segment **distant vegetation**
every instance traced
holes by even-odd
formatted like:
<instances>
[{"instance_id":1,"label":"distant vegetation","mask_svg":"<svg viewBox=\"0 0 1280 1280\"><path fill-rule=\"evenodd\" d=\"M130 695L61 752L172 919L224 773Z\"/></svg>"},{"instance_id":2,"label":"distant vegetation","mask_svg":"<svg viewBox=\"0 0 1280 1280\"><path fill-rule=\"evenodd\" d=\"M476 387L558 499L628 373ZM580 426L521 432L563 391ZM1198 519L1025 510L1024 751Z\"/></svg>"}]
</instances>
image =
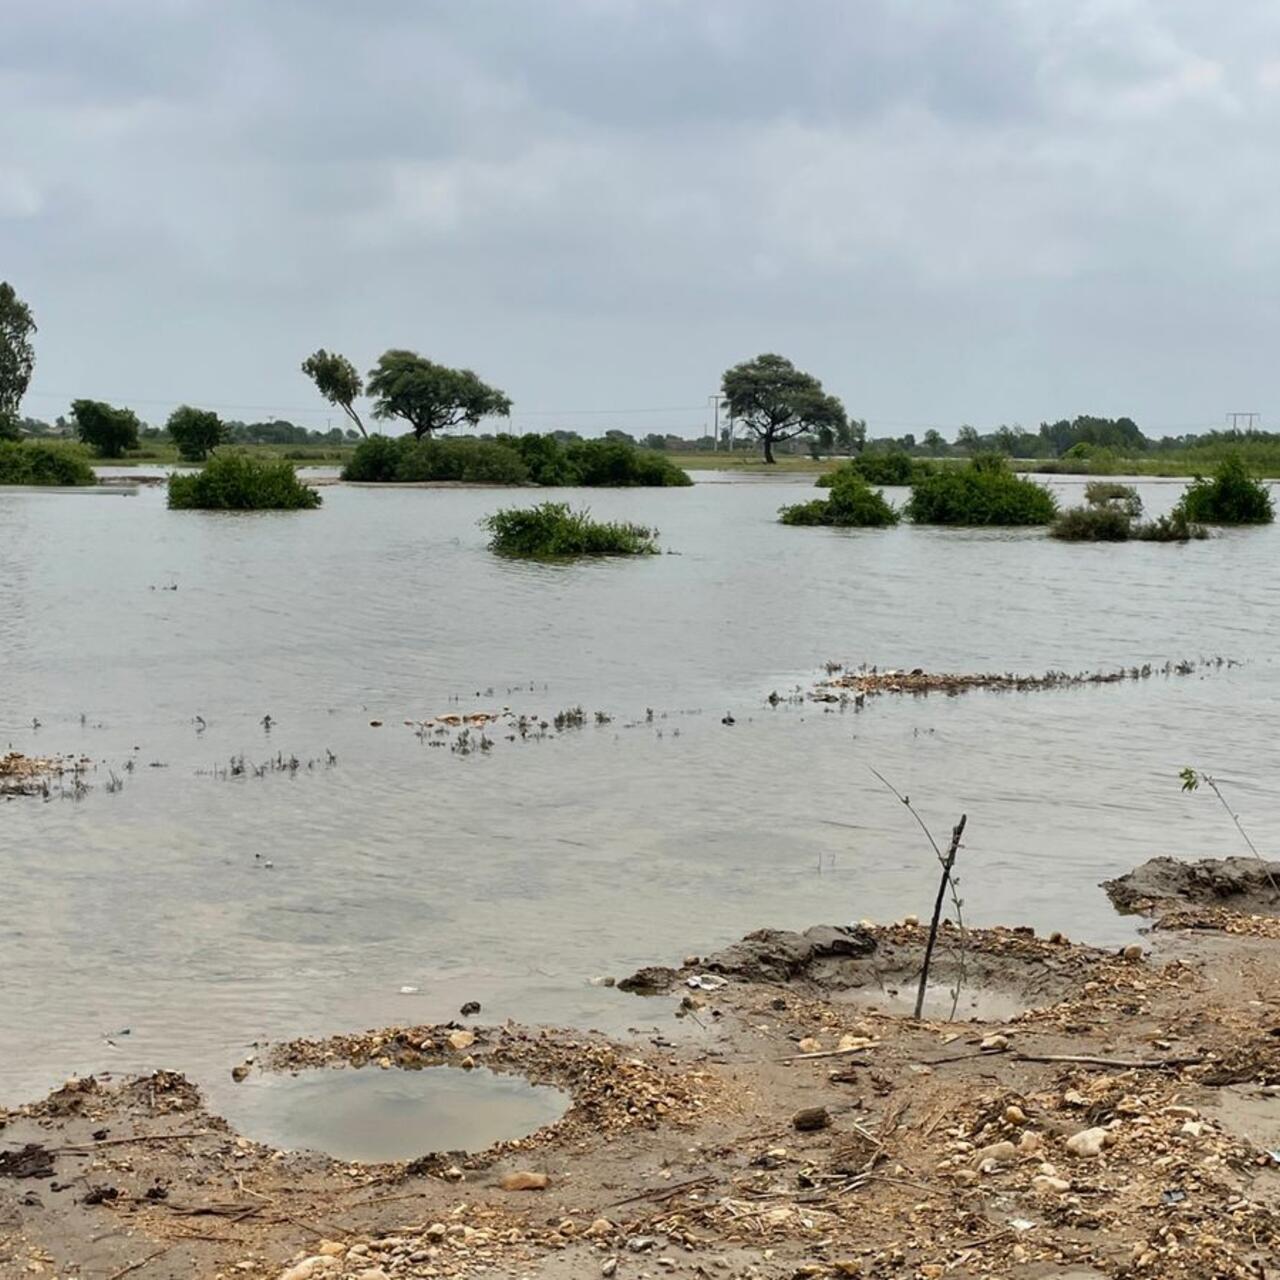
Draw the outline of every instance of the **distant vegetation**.
<instances>
[{"instance_id":1,"label":"distant vegetation","mask_svg":"<svg viewBox=\"0 0 1280 1280\"><path fill-rule=\"evenodd\" d=\"M311 509L321 506L321 495L298 479L292 464L283 460L269 460L237 452L224 452L214 455L200 471L188 474L172 474L168 482L168 504L171 509L232 510L238 511Z\"/></svg>"},{"instance_id":2,"label":"distant vegetation","mask_svg":"<svg viewBox=\"0 0 1280 1280\"><path fill-rule=\"evenodd\" d=\"M842 469L837 472L828 497L781 508L779 515L782 524L803 526L882 527L898 524L900 515L857 471Z\"/></svg>"},{"instance_id":3,"label":"distant vegetation","mask_svg":"<svg viewBox=\"0 0 1280 1280\"><path fill-rule=\"evenodd\" d=\"M34 350L31 338L37 329L30 308L18 296L10 283L0 281L0 439L16 439L20 435L18 412L34 370Z\"/></svg>"},{"instance_id":4,"label":"distant vegetation","mask_svg":"<svg viewBox=\"0 0 1280 1280\"><path fill-rule=\"evenodd\" d=\"M722 390L731 418L761 441L765 463L775 462L774 445L803 436L834 439L837 433L848 430L848 419L842 403L837 397L827 394L816 377L798 369L786 358L774 353L766 353L728 369L723 375Z\"/></svg>"},{"instance_id":5,"label":"distant vegetation","mask_svg":"<svg viewBox=\"0 0 1280 1280\"><path fill-rule=\"evenodd\" d=\"M970 526L1024 526L1048 524L1057 513L1057 501L1048 490L1032 481L1013 475L1001 455L981 455L964 466L947 468L923 477L914 484L905 511L916 523Z\"/></svg>"},{"instance_id":6,"label":"distant vegetation","mask_svg":"<svg viewBox=\"0 0 1280 1280\"><path fill-rule=\"evenodd\" d=\"M563 443L553 435L500 436L488 441L461 438L419 439L407 435L399 437L373 436L359 445L342 473L345 480L367 482L440 482L577 487L640 487L686 486L693 483L684 471L662 455L639 449L615 439L574 439Z\"/></svg>"},{"instance_id":7,"label":"distant vegetation","mask_svg":"<svg viewBox=\"0 0 1280 1280\"><path fill-rule=\"evenodd\" d=\"M167 423L167 432L174 443L182 460L196 462L202 461L219 445L226 442L229 434L225 425L215 412L182 405L171 414Z\"/></svg>"},{"instance_id":8,"label":"distant vegetation","mask_svg":"<svg viewBox=\"0 0 1280 1280\"><path fill-rule=\"evenodd\" d=\"M907 486L932 473L936 468L927 460L915 459L900 450L885 453L875 452L864 453L848 460L835 470L829 471L818 477L816 484L820 487L829 487L835 482L835 478L847 470L859 475L872 485Z\"/></svg>"},{"instance_id":9,"label":"distant vegetation","mask_svg":"<svg viewBox=\"0 0 1280 1280\"><path fill-rule=\"evenodd\" d=\"M135 413L131 409L114 407L104 402L78 398L71 405L72 420L76 433L81 441L92 448L103 458L119 458L129 449L138 447L140 423Z\"/></svg>"},{"instance_id":10,"label":"distant vegetation","mask_svg":"<svg viewBox=\"0 0 1280 1280\"><path fill-rule=\"evenodd\" d=\"M0 485L82 486L96 484L96 478L91 465L82 450L75 446L0 439Z\"/></svg>"},{"instance_id":11,"label":"distant vegetation","mask_svg":"<svg viewBox=\"0 0 1280 1280\"><path fill-rule=\"evenodd\" d=\"M490 533L489 549L505 555L534 558L554 558L588 555L603 556L657 554L657 531L637 524L594 521L587 511L572 511L567 504L547 502L532 508L502 510L480 522Z\"/></svg>"},{"instance_id":12,"label":"distant vegetation","mask_svg":"<svg viewBox=\"0 0 1280 1280\"><path fill-rule=\"evenodd\" d=\"M1179 504L1190 521L1214 524L1265 524L1274 521L1274 504L1268 488L1250 475L1242 459L1234 454L1224 458L1211 478L1196 477L1188 487Z\"/></svg>"}]
</instances>

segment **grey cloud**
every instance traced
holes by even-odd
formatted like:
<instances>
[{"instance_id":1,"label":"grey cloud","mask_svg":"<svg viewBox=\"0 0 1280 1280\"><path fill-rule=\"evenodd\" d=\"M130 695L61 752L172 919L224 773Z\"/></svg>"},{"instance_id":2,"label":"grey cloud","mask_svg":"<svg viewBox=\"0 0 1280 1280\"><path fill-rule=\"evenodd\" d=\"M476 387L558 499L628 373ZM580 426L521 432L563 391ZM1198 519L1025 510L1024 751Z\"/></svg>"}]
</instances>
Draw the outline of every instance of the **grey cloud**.
<instances>
[{"instance_id":1,"label":"grey cloud","mask_svg":"<svg viewBox=\"0 0 1280 1280\"><path fill-rule=\"evenodd\" d=\"M64 394L98 394L276 405L314 423L327 416L296 372L299 356L319 344L346 349L363 365L393 342L479 367L526 408L700 404L727 362L768 347L793 353L872 421L1025 421L1079 411L1127 412L1155 425L1214 420L1239 395L1268 408L1270 288L1280 251L1267 211L1276 190L1273 139L1280 109L1280 15L1255 0L1233 7L1230 24L1189 0L948 0L909 6L890 0L582 0L344 3L333 0L105 0L92 6L52 0L10 12L0 58L0 271L30 299L42 324L31 412L54 414Z\"/></svg>"}]
</instances>

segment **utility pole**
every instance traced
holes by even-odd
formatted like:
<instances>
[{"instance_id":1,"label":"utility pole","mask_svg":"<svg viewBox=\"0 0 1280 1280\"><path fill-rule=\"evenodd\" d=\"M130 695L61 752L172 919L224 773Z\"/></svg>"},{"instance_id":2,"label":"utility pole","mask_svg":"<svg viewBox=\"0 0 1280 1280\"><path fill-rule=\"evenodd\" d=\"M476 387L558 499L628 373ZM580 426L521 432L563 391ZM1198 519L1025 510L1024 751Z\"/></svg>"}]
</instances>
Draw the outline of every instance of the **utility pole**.
<instances>
[{"instance_id":1,"label":"utility pole","mask_svg":"<svg viewBox=\"0 0 1280 1280\"><path fill-rule=\"evenodd\" d=\"M721 401L726 398L721 394L717 393L707 397L713 406L714 415L713 438L713 451L719 451L719 418Z\"/></svg>"},{"instance_id":2,"label":"utility pole","mask_svg":"<svg viewBox=\"0 0 1280 1280\"><path fill-rule=\"evenodd\" d=\"M1243 418L1246 422L1246 431L1253 430L1255 423L1261 416L1259 412L1241 412L1229 412L1227 416L1233 430L1239 430L1239 421Z\"/></svg>"}]
</instances>

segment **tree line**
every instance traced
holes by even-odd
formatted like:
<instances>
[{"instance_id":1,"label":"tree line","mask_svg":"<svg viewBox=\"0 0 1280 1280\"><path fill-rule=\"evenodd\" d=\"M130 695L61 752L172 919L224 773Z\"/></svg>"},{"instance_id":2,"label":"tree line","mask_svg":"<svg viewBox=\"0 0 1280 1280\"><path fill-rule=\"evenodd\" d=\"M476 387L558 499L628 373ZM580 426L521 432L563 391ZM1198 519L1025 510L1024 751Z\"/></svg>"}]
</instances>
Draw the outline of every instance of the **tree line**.
<instances>
[{"instance_id":1,"label":"tree line","mask_svg":"<svg viewBox=\"0 0 1280 1280\"><path fill-rule=\"evenodd\" d=\"M140 438L168 435L184 459L198 462L227 443L340 444L369 436L357 402L369 398L372 420L401 423L419 441L458 427L476 431L483 420L510 418L512 399L468 368L452 368L406 348L387 349L364 376L347 356L321 348L302 361L301 370L325 400L343 413L351 426L318 433L285 421L249 424L225 421L213 410L183 404L173 411L162 430L145 425L131 409L87 398L73 401L69 419L59 418L56 428L18 414L35 367L33 337L37 330L31 310L8 283L0 282L0 439L73 432L104 457L119 457L139 446ZM1005 424L987 433L962 425L953 444L937 429L868 439L866 421L850 416L839 398L827 392L818 378L778 353L764 353L724 371L720 391L730 420L727 437L740 430L758 441L766 464L774 462L778 451L806 448L815 455L903 452L917 456L974 455L991 452L1018 458L1086 457L1101 449L1125 456L1239 442L1280 443L1279 433L1217 431L1157 439L1149 438L1130 417L1109 418L1086 415L1040 424L1036 432ZM651 433L638 439L615 429L605 436L659 450L686 447L684 439ZM694 447L707 447L705 436Z\"/></svg>"}]
</instances>

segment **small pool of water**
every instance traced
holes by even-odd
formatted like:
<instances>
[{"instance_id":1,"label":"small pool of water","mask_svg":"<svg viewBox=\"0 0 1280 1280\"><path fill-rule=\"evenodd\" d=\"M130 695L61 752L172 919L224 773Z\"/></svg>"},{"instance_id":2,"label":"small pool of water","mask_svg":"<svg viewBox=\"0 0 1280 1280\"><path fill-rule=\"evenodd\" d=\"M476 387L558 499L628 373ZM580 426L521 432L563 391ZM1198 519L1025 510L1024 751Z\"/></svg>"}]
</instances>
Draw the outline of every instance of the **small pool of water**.
<instances>
[{"instance_id":1,"label":"small pool of water","mask_svg":"<svg viewBox=\"0 0 1280 1280\"><path fill-rule=\"evenodd\" d=\"M480 1151L499 1141L521 1138L560 1118L569 1106L570 1096L555 1087L535 1085L518 1076L441 1066L414 1071L368 1067L343 1069L322 1068L291 1075L253 1075L218 1100L220 1113L245 1137L284 1150L314 1150L342 1160L373 1162L407 1160L438 1151Z\"/></svg>"}]
</instances>

